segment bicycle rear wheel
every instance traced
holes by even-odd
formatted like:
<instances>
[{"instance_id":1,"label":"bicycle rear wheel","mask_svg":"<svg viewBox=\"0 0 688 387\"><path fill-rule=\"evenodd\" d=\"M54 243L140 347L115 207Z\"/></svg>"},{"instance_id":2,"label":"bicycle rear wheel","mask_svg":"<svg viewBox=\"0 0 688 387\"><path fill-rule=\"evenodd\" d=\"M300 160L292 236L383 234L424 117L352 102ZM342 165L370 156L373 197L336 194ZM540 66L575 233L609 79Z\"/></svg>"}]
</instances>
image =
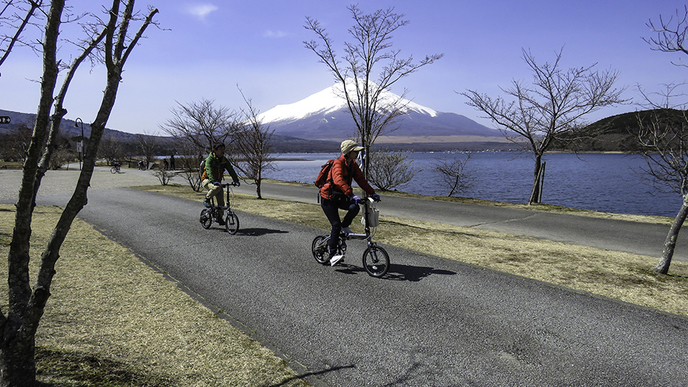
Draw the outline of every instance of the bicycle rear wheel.
<instances>
[{"instance_id":1,"label":"bicycle rear wheel","mask_svg":"<svg viewBox=\"0 0 688 387\"><path fill-rule=\"evenodd\" d=\"M212 223L212 211L210 208L206 208L201 211L200 215L199 220L201 224L204 229L208 229L211 227Z\"/></svg>"},{"instance_id":2,"label":"bicycle rear wheel","mask_svg":"<svg viewBox=\"0 0 688 387\"><path fill-rule=\"evenodd\" d=\"M383 248L376 245L374 245L367 248L363 254L362 263L368 274L374 277L382 277L389 271L389 257L387 252Z\"/></svg>"},{"instance_id":3,"label":"bicycle rear wheel","mask_svg":"<svg viewBox=\"0 0 688 387\"><path fill-rule=\"evenodd\" d=\"M239 220L236 214L231 211L232 210L227 210L225 217L225 227L228 233L232 235L236 234L239 229Z\"/></svg>"},{"instance_id":4,"label":"bicycle rear wheel","mask_svg":"<svg viewBox=\"0 0 688 387\"><path fill-rule=\"evenodd\" d=\"M328 262L329 254L329 237L323 236L316 236L312 242L312 253L314 258L317 262L321 264L325 264Z\"/></svg>"}]
</instances>

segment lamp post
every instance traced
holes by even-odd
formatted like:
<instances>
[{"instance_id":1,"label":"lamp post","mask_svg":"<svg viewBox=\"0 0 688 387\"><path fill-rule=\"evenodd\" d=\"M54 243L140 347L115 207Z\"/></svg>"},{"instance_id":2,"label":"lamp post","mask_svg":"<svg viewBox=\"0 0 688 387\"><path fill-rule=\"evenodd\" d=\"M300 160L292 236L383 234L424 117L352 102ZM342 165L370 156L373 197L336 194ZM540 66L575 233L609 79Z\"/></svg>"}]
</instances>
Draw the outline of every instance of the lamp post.
<instances>
[{"instance_id":1,"label":"lamp post","mask_svg":"<svg viewBox=\"0 0 688 387\"><path fill-rule=\"evenodd\" d=\"M78 150L80 153L80 170L82 169L82 165L84 153L84 136L83 121L81 118L77 117L75 121L75 127L79 127L79 123L81 123L81 136L79 144Z\"/></svg>"}]
</instances>

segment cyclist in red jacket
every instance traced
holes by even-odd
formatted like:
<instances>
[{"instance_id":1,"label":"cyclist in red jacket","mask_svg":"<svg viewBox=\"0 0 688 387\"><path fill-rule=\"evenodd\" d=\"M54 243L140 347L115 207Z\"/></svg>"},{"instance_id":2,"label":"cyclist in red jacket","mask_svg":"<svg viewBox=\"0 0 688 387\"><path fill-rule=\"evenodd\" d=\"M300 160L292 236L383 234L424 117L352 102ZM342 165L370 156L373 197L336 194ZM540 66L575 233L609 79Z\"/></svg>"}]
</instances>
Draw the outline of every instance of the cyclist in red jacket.
<instances>
[{"instance_id":1,"label":"cyclist in red jacket","mask_svg":"<svg viewBox=\"0 0 688 387\"><path fill-rule=\"evenodd\" d=\"M328 181L320 188L321 206L332 227L330 236L329 255L330 262L333 266L344 257L335 255L340 232L351 233L349 227L360 209L358 205L362 200L355 195L351 186L353 179L368 194L373 196L374 200L380 200L378 196L366 180L364 175L355 161L363 147L351 140L344 140L340 146L342 155L334 161L330 169ZM339 209L348 210L342 221L339 215Z\"/></svg>"}]
</instances>

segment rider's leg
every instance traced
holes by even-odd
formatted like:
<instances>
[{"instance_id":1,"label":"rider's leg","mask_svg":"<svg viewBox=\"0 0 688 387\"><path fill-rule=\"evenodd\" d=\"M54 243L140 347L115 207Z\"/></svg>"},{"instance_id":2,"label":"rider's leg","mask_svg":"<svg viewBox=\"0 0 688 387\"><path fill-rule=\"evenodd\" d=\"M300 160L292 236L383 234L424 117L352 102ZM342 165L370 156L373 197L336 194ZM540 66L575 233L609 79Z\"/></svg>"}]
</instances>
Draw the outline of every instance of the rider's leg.
<instances>
[{"instance_id":1,"label":"rider's leg","mask_svg":"<svg viewBox=\"0 0 688 387\"><path fill-rule=\"evenodd\" d=\"M217 206L224 207L224 201L223 190L221 186L217 186L211 183L209 179L205 179L202 183L203 185L208 191L205 197L205 203L210 203L213 197L215 198ZM220 208L219 214L220 219L222 215L222 211Z\"/></svg>"},{"instance_id":2,"label":"rider's leg","mask_svg":"<svg viewBox=\"0 0 688 387\"><path fill-rule=\"evenodd\" d=\"M342 228L348 230L348 228L352 223L354 219L359 212L360 211L360 207L356 204L351 203L348 207L344 206L345 207L341 209L344 209L348 211L343 220L341 224Z\"/></svg>"},{"instance_id":3,"label":"rider's leg","mask_svg":"<svg viewBox=\"0 0 688 387\"><path fill-rule=\"evenodd\" d=\"M321 207L323 210L331 225L331 231L329 245L329 256L330 258L337 253L336 252L342 225L338 210L338 207L332 200L321 198Z\"/></svg>"}]
</instances>

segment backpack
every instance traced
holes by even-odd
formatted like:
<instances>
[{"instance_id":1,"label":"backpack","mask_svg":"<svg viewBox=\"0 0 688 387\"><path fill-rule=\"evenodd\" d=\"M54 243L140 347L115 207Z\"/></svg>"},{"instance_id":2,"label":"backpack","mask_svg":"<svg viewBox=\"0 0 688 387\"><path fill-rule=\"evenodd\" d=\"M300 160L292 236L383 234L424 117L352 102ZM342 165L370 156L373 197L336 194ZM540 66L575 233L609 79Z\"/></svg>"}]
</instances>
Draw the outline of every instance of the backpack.
<instances>
[{"instance_id":1,"label":"backpack","mask_svg":"<svg viewBox=\"0 0 688 387\"><path fill-rule=\"evenodd\" d=\"M315 186L319 188L322 188L328 181L332 181L330 177L329 179L331 167L335 159L331 159L326 162L328 163L322 165L321 167L321 171L319 172L317 177L315 181Z\"/></svg>"}]
</instances>

